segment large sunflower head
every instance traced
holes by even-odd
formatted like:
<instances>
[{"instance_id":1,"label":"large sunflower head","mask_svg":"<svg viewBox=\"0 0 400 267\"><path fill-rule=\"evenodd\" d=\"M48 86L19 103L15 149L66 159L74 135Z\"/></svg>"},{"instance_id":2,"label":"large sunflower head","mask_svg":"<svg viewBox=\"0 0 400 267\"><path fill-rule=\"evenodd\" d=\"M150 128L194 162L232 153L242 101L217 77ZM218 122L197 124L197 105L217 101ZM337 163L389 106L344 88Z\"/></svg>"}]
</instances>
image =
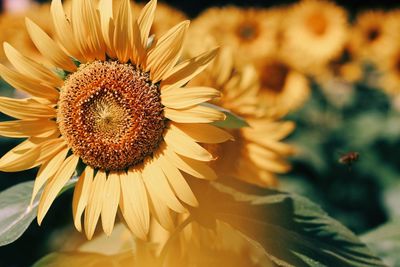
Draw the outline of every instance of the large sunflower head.
<instances>
[{"instance_id":1,"label":"large sunflower head","mask_svg":"<svg viewBox=\"0 0 400 267\"><path fill-rule=\"evenodd\" d=\"M64 185L78 169L78 165L84 167L74 191L73 206L74 224L79 231L82 227L81 218L84 212L84 228L88 238L92 237L100 217L105 234L111 234L118 206L130 230L139 237L145 238L149 228L150 211L165 228L170 229L174 226L170 211L182 212L186 210L185 205L197 206L197 200L183 176L183 172L199 178L212 179L217 176L206 163L214 159L212 155L198 143L218 143L229 139L230 135L208 123L225 118L224 114L201 104L220 95L218 90L207 87L183 88L192 78L204 69L215 54L215 50L179 63L183 42L189 23L184 21L150 43L149 34L157 5L155 0L150 1L139 14L133 13L128 0L121 0L119 5L113 5L113 0L100 0L98 6L92 0L73 0L70 15L65 13L60 0L52 0L51 10L57 42L51 38L31 20L26 20L27 29L36 47L52 64L55 68L47 68L20 53L6 42L3 49L14 70L0 65L0 75L11 85L33 96L29 98L17 100L4 97L0 98L0 111L18 120L1 122L0 135L29 138L0 158L0 170L13 172L40 166L34 185L33 200L43 186L38 211L38 222L42 221L50 206Z\"/></svg>"},{"instance_id":2,"label":"large sunflower head","mask_svg":"<svg viewBox=\"0 0 400 267\"><path fill-rule=\"evenodd\" d=\"M345 10L331 2L320 0L304 0L292 7L285 18L281 44L282 53L290 64L304 71L308 71L315 66L331 59L337 55L341 50L346 40L347 30L347 15Z\"/></svg>"},{"instance_id":3,"label":"large sunflower head","mask_svg":"<svg viewBox=\"0 0 400 267\"><path fill-rule=\"evenodd\" d=\"M242 179L247 182L264 186L275 186L277 182L276 174L286 173L290 167L285 161L286 157L294 152L293 147L281 141L294 130L294 124L290 122L284 122L280 120L281 109L271 108L265 108L264 98L255 68L250 65L240 67L234 63L233 52L229 49L223 49L210 67L198 77L192 81L193 85L206 84L220 90L222 94L219 98L215 99L214 103L239 115L248 122L249 127L229 130L236 142L229 142L208 146L217 159L212 164L219 177Z\"/></svg>"},{"instance_id":4,"label":"large sunflower head","mask_svg":"<svg viewBox=\"0 0 400 267\"><path fill-rule=\"evenodd\" d=\"M263 57L275 53L278 45L277 38L281 13L275 10L252 9L250 8L246 9L232 6L221 8L211 8L205 11L195 19L191 28L186 47L192 51L197 51L196 48L203 49L203 47L198 45L203 43L205 36L211 35L216 41L220 45L232 47L235 52L236 60L243 62L248 62L260 57ZM221 18L225 19L221 24Z\"/></svg>"}]
</instances>

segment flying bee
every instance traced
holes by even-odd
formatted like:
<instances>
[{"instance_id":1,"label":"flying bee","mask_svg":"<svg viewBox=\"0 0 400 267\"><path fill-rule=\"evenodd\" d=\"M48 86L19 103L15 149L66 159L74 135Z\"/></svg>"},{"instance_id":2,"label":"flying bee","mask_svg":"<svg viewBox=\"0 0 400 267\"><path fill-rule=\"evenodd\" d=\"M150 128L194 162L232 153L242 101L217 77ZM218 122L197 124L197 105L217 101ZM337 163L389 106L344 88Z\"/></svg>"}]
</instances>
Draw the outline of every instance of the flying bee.
<instances>
[{"instance_id":1,"label":"flying bee","mask_svg":"<svg viewBox=\"0 0 400 267\"><path fill-rule=\"evenodd\" d=\"M349 166L350 169L352 165L353 164L359 160L360 154L358 152L354 152L352 151L342 155L339 159L339 163Z\"/></svg>"}]
</instances>

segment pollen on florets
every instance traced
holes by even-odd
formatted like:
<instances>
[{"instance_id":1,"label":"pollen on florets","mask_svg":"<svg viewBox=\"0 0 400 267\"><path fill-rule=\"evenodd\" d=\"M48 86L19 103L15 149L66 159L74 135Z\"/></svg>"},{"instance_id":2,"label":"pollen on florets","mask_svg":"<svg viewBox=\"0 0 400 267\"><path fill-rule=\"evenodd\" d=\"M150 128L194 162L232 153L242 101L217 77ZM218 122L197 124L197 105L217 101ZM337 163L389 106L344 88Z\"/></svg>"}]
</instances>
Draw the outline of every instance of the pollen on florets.
<instances>
[{"instance_id":1,"label":"pollen on florets","mask_svg":"<svg viewBox=\"0 0 400 267\"><path fill-rule=\"evenodd\" d=\"M61 90L58 108L57 120L61 133L74 153L80 157L84 163L94 168L106 170L124 170L141 162L155 151L161 141L165 127L165 121L159 87L151 82L148 74L138 70L135 66L114 61L96 61L86 64L82 64L77 71L68 76Z\"/></svg>"}]
</instances>

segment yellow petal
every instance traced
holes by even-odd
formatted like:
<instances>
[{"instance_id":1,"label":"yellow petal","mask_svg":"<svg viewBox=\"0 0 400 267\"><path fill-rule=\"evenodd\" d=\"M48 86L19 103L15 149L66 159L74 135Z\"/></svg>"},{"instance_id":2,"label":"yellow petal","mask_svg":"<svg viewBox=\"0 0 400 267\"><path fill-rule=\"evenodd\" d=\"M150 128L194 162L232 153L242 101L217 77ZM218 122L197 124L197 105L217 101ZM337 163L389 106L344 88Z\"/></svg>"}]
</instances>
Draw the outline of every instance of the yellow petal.
<instances>
[{"instance_id":1,"label":"yellow petal","mask_svg":"<svg viewBox=\"0 0 400 267\"><path fill-rule=\"evenodd\" d=\"M280 155L261 146L261 145L250 143L244 147L249 151L246 155L251 161L262 169L277 173L284 173L290 170L290 165L283 161L282 160Z\"/></svg>"},{"instance_id":2,"label":"yellow petal","mask_svg":"<svg viewBox=\"0 0 400 267\"><path fill-rule=\"evenodd\" d=\"M233 60L234 60L233 52L231 48L232 47L224 47L216 58L213 64L213 69L214 73L218 73L217 77L216 78L215 84L220 85L224 84L225 82L229 80L232 75L232 71L234 68L234 64Z\"/></svg>"},{"instance_id":3,"label":"yellow petal","mask_svg":"<svg viewBox=\"0 0 400 267\"><path fill-rule=\"evenodd\" d=\"M19 153L20 154L24 153L29 150L35 147L39 144L48 140L50 138L40 138L32 137L22 142L11 150ZM53 136L52 138L54 138Z\"/></svg>"},{"instance_id":4,"label":"yellow petal","mask_svg":"<svg viewBox=\"0 0 400 267\"><path fill-rule=\"evenodd\" d=\"M51 63L55 66L68 71L71 72L75 71L77 67L72 61L62 50L55 41L54 41L37 25L28 18L26 18L26 26L29 34L33 42L37 48L43 56L50 60Z\"/></svg>"},{"instance_id":5,"label":"yellow petal","mask_svg":"<svg viewBox=\"0 0 400 267\"><path fill-rule=\"evenodd\" d=\"M101 214L102 223L103 229L106 235L111 235L114 226L115 218L120 198L120 191L121 191L119 174L115 172L111 172L109 175L105 185L104 196L105 201L103 203Z\"/></svg>"},{"instance_id":6,"label":"yellow petal","mask_svg":"<svg viewBox=\"0 0 400 267\"><path fill-rule=\"evenodd\" d=\"M133 34L132 41L132 50L130 54L131 63L132 62L136 64L136 65L141 67L143 70L146 63L146 59L147 55L146 48L142 46L140 36L140 30L136 19L134 19L133 23L132 36Z\"/></svg>"},{"instance_id":7,"label":"yellow petal","mask_svg":"<svg viewBox=\"0 0 400 267\"><path fill-rule=\"evenodd\" d=\"M161 83L161 90L167 90L170 88L177 88L181 87L190 81L194 77L204 70L208 65L213 58L217 55L219 49L215 49L204 53L194 58L184 61L173 68L169 72L164 75L165 77Z\"/></svg>"},{"instance_id":8,"label":"yellow petal","mask_svg":"<svg viewBox=\"0 0 400 267\"><path fill-rule=\"evenodd\" d=\"M23 99L16 99L4 97L0 97L0 111L8 115L18 119L27 119L48 118L52 118L56 117L56 110L49 106L42 104L35 100L31 98Z\"/></svg>"},{"instance_id":9,"label":"yellow petal","mask_svg":"<svg viewBox=\"0 0 400 267\"><path fill-rule=\"evenodd\" d=\"M18 146L11 150L3 156L0 160L0 170L6 172L13 172L25 170L33 168L40 165L45 161L52 157L61 150L67 146L64 140L60 138L57 139L52 139L41 142L34 146L24 150L23 151L19 150L22 147Z\"/></svg>"},{"instance_id":10,"label":"yellow petal","mask_svg":"<svg viewBox=\"0 0 400 267\"><path fill-rule=\"evenodd\" d=\"M275 176L270 172L261 169L250 161L248 160L242 160L244 161L240 161L240 163L238 167L238 178L249 183L256 184L263 187L270 186L268 187L275 186L276 186L276 182L277 180Z\"/></svg>"},{"instance_id":11,"label":"yellow petal","mask_svg":"<svg viewBox=\"0 0 400 267\"><path fill-rule=\"evenodd\" d=\"M179 170L170 162L162 155L159 158L159 163L161 168L168 180L175 193L181 200L189 205L194 206L198 206L198 202L190 187Z\"/></svg>"},{"instance_id":12,"label":"yellow petal","mask_svg":"<svg viewBox=\"0 0 400 267\"><path fill-rule=\"evenodd\" d=\"M44 119L37 119L33 120L22 120L12 121L0 122L0 135L8 137L18 138L35 136L38 137L47 137L55 130L57 130L58 126L56 122L52 120Z\"/></svg>"},{"instance_id":13,"label":"yellow petal","mask_svg":"<svg viewBox=\"0 0 400 267\"><path fill-rule=\"evenodd\" d=\"M115 59L116 55L114 49L113 43L114 33L113 12L113 4L112 0L100 0L98 10L99 8L100 17L101 29L106 47L106 51L108 56Z\"/></svg>"},{"instance_id":14,"label":"yellow petal","mask_svg":"<svg viewBox=\"0 0 400 267\"><path fill-rule=\"evenodd\" d=\"M219 91L213 88L207 87L189 87L187 88L175 88L171 90L162 91L162 104L169 108L177 109L181 109L188 108L201 103L206 102L221 95Z\"/></svg>"},{"instance_id":15,"label":"yellow petal","mask_svg":"<svg viewBox=\"0 0 400 267\"><path fill-rule=\"evenodd\" d=\"M166 230L171 231L173 230L175 226L172 217L171 211L168 207L161 199L157 197L154 192L149 192L150 198L150 205L152 212L152 213L156 219Z\"/></svg>"},{"instance_id":16,"label":"yellow petal","mask_svg":"<svg viewBox=\"0 0 400 267\"><path fill-rule=\"evenodd\" d=\"M87 238L90 240L93 236L102 208L104 201L108 201L104 196L105 185L106 181L106 174L103 170L98 170L90 189L89 197L87 202L87 206L85 210L84 226Z\"/></svg>"},{"instance_id":17,"label":"yellow petal","mask_svg":"<svg viewBox=\"0 0 400 267\"><path fill-rule=\"evenodd\" d=\"M243 135L247 138L257 141L258 139L262 139L266 138L274 140L280 140L284 138L288 135L293 131L295 127L294 123L289 121L287 122L275 122L268 120L256 120L256 124L251 120L248 121L251 127L245 128L242 129Z\"/></svg>"},{"instance_id":18,"label":"yellow petal","mask_svg":"<svg viewBox=\"0 0 400 267\"><path fill-rule=\"evenodd\" d=\"M105 46L101 30L99 14L96 10L95 6L95 2L91 0L82 0L78 1L72 1L71 14L72 27L76 42L78 47L82 54L88 61L96 59L103 60L105 59Z\"/></svg>"},{"instance_id":19,"label":"yellow petal","mask_svg":"<svg viewBox=\"0 0 400 267\"><path fill-rule=\"evenodd\" d=\"M119 61L123 63L127 62L129 60L131 47L133 42L133 21L132 12L130 6L129 0L121 0L119 7L116 14L115 23L114 37L113 39L116 55Z\"/></svg>"},{"instance_id":20,"label":"yellow petal","mask_svg":"<svg viewBox=\"0 0 400 267\"><path fill-rule=\"evenodd\" d=\"M258 144L264 146L264 147L273 151L283 156L285 156L290 155L294 153L294 149L291 145L274 140L266 139L265 138L257 141Z\"/></svg>"},{"instance_id":21,"label":"yellow petal","mask_svg":"<svg viewBox=\"0 0 400 267\"><path fill-rule=\"evenodd\" d=\"M150 31L152 25L154 20L156 7L157 5L157 0L150 0L145 6L142 10L139 16L138 21L138 25L140 30L141 40L142 45L145 49L147 46L148 38Z\"/></svg>"},{"instance_id":22,"label":"yellow petal","mask_svg":"<svg viewBox=\"0 0 400 267\"><path fill-rule=\"evenodd\" d=\"M161 169L159 165L158 160L155 159L151 162L145 163L143 174L143 179L145 183L146 187L148 191L154 194L164 203L170 208L175 211L181 213L187 211L179 201L169 185L167 179Z\"/></svg>"},{"instance_id":23,"label":"yellow petal","mask_svg":"<svg viewBox=\"0 0 400 267\"><path fill-rule=\"evenodd\" d=\"M212 155L204 148L198 144L192 139L182 131L172 124L170 124L170 128L165 132L164 139L167 144L169 148L173 149L178 154L191 158L202 161L209 161L213 159Z\"/></svg>"},{"instance_id":24,"label":"yellow petal","mask_svg":"<svg viewBox=\"0 0 400 267\"><path fill-rule=\"evenodd\" d=\"M164 108L164 113L165 117L173 121L181 123L208 123L221 120L224 120L226 116L221 112L215 109L209 107L203 106L195 106L190 108L178 110L169 108L168 107Z\"/></svg>"},{"instance_id":25,"label":"yellow petal","mask_svg":"<svg viewBox=\"0 0 400 267\"><path fill-rule=\"evenodd\" d=\"M191 137L194 141L202 143L208 143L212 144L217 143L221 143L230 140L235 140L228 132L221 129L215 126L209 124L199 123L195 123L191 124L191 123L184 124L176 123L171 123Z\"/></svg>"},{"instance_id":26,"label":"yellow petal","mask_svg":"<svg viewBox=\"0 0 400 267\"><path fill-rule=\"evenodd\" d=\"M76 43L70 22L65 13L62 5L61 0L52 0L51 5L51 13L53 21L54 28L57 38L70 55L81 62L84 62L84 59Z\"/></svg>"},{"instance_id":27,"label":"yellow petal","mask_svg":"<svg viewBox=\"0 0 400 267\"><path fill-rule=\"evenodd\" d=\"M88 202L89 196L91 189L93 180L94 172L93 167L87 166L84 171L81 175L75 187L73 199L73 212L74 224L77 230L81 232L82 228L81 221L81 217L85 208L86 208Z\"/></svg>"},{"instance_id":28,"label":"yellow petal","mask_svg":"<svg viewBox=\"0 0 400 267\"><path fill-rule=\"evenodd\" d=\"M262 155L252 154L248 154L247 156L260 168L276 173L285 173L289 171L290 169L290 165L278 159L272 160L262 157Z\"/></svg>"},{"instance_id":29,"label":"yellow petal","mask_svg":"<svg viewBox=\"0 0 400 267\"><path fill-rule=\"evenodd\" d=\"M174 224L172 218L172 216L170 210L166 204L161 198L161 197L158 193L153 186L146 186L147 191L149 195L150 205L151 203L150 208L152 209L152 213L160 224L166 229L168 230L172 230L174 228Z\"/></svg>"},{"instance_id":30,"label":"yellow petal","mask_svg":"<svg viewBox=\"0 0 400 267\"><path fill-rule=\"evenodd\" d=\"M59 94L57 90L53 87L49 86L45 84L41 84L40 81L26 76L18 72L9 69L0 64L0 74L4 80L15 88L23 91L34 96L47 99L54 103L58 100Z\"/></svg>"},{"instance_id":31,"label":"yellow petal","mask_svg":"<svg viewBox=\"0 0 400 267\"><path fill-rule=\"evenodd\" d=\"M38 214L37 218L39 225L40 225L50 206L57 196L63 187L68 181L72 176L75 171L77 165L80 157L74 155L70 155L64 162L53 178L46 185L41 197L38 208Z\"/></svg>"},{"instance_id":32,"label":"yellow petal","mask_svg":"<svg viewBox=\"0 0 400 267\"><path fill-rule=\"evenodd\" d=\"M186 173L187 173L195 177L203 179L212 180L216 179L217 177L213 169L211 168L206 164L202 162L177 155L174 151L168 148L166 148L164 154L167 159L175 166L179 169Z\"/></svg>"},{"instance_id":33,"label":"yellow petal","mask_svg":"<svg viewBox=\"0 0 400 267\"><path fill-rule=\"evenodd\" d=\"M30 78L39 80L43 83L47 84L53 87L60 87L63 83L62 79L48 69L42 65L24 56L9 44L6 41L4 44L4 51L8 59L13 66L22 74Z\"/></svg>"},{"instance_id":34,"label":"yellow petal","mask_svg":"<svg viewBox=\"0 0 400 267\"><path fill-rule=\"evenodd\" d=\"M58 171L65 159L69 150L69 148L64 148L52 157L40 167L37 175L35 179L32 195L31 201L31 205L37 194L42 187L49 179L53 177L56 172Z\"/></svg>"},{"instance_id":35,"label":"yellow petal","mask_svg":"<svg viewBox=\"0 0 400 267\"><path fill-rule=\"evenodd\" d=\"M121 209L122 213L129 228L136 236L142 239L146 239L147 234L149 230L150 219L149 210L149 205L146 192L145 186L140 173L137 171L129 170L127 175L124 173L120 175L121 189L122 196Z\"/></svg>"},{"instance_id":36,"label":"yellow petal","mask_svg":"<svg viewBox=\"0 0 400 267\"><path fill-rule=\"evenodd\" d=\"M164 78L166 73L172 69L176 64L180 57L184 39L187 29L189 25L189 21L184 21L171 29L166 33L157 41L156 45L153 49L149 51L146 68L147 71L150 71L150 76L153 83L157 82Z\"/></svg>"}]
</instances>

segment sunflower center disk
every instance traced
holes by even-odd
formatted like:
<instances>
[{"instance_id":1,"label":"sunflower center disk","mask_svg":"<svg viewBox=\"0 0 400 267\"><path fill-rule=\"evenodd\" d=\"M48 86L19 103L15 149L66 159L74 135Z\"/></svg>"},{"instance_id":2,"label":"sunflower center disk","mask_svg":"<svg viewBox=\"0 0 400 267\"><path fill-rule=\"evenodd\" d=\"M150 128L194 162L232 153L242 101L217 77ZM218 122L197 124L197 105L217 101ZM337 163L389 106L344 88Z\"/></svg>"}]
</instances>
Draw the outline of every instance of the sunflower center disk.
<instances>
[{"instance_id":1,"label":"sunflower center disk","mask_svg":"<svg viewBox=\"0 0 400 267\"><path fill-rule=\"evenodd\" d=\"M142 72L131 65L110 61L104 62L97 61L80 66L78 70L67 78L61 90L57 120L62 134L72 149L73 153L81 157L84 163L95 168L106 170L124 170L141 162L147 156L151 155L160 143L165 127L165 120L158 86L151 83L147 74Z\"/></svg>"},{"instance_id":2,"label":"sunflower center disk","mask_svg":"<svg viewBox=\"0 0 400 267\"><path fill-rule=\"evenodd\" d=\"M261 77L261 82L262 86L272 92L279 93L283 91L289 72L289 70L287 66L281 63L277 62L273 62L264 66L263 67L263 74Z\"/></svg>"}]
</instances>

